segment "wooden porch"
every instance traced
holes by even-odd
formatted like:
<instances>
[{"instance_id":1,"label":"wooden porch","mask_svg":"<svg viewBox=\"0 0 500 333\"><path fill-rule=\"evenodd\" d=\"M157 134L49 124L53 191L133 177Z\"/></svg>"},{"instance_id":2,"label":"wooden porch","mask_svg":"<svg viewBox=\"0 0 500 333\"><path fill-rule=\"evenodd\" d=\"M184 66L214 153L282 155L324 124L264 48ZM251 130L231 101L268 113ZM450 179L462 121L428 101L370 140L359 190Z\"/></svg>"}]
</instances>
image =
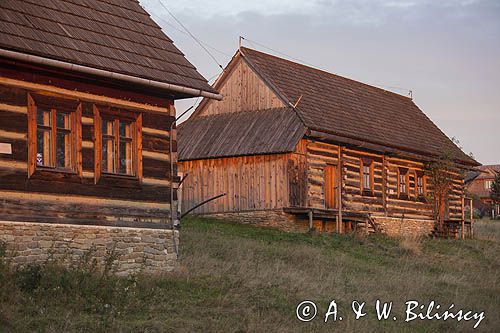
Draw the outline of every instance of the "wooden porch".
<instances>
[{"instance_id":1,"label":"wooden porch","mask_svg":"<svg viewBox=\"0 0 500 333\"><path fill-rule=\"evenodd\" d=\"M303 207L290 207L284 208L284 212L307 218L309 222L310 229L313 229L313 220L322 220L325 224L335 222L335 231L338 233L345 233L356 232L364 228L373 233L379 233L383 230L374 222L369 213L357 211L333 209L326 209Z\"/></svg>"}]
</instances>

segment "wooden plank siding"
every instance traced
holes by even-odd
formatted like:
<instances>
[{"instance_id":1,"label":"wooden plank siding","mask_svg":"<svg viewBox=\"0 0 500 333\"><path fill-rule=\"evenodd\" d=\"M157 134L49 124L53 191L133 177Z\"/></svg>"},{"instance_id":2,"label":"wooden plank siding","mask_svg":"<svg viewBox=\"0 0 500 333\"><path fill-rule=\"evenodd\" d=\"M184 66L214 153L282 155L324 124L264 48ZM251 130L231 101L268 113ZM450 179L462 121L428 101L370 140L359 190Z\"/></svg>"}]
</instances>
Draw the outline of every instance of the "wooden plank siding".
<instances>
[{"instance_id":1,"label":"wooden plank siding","mask_svg":"<svg viewBox=\"0 0 500 333\"><path fill-rule=\"evenodd\" d=\"M261 110L284 107L285 105L279 98L255 73L242 58L239 58L229 70L229 73L225 74L221 82L217 82L216 87L225 98L221 101L204 100L208 103L204 106L200 105L202 111L199 115L206 116L227 113L248 111Z\"/></svg>"},{"instance_id":2,"label":"wooden plank siding","mask_svg":"<svg viewBox=\"0 0 500 333\"><path fill-rule=\"evenodd\" d=\"M183 174L188 174L182 186L182 211L186 211L198 203L225 192L226 196L211 202L193 211L199 214L279 209L291 206L303 206L306 198L304 182L305 170L304 157L299 154L287 154L261 155L186 161L180 163Z\"/></svg>"},{"instance_id":3,"label":"wooden plank siding","mask_svg":"<svg viewBox=\"0 0 500 333\"><path fill-rule=\"evenodd\" d=\"M89 100L95 99L101 104L107 100L99 96L75 91L73 97L69 91L58 95L58 89L49 85L30 85L26 82L26 87L36 87L36 90L20 88L21 84L9 85L10 79L0 80L0 142L12 144L12 154L0 154L0 198L0 218L6 220L12 219L39 220L45 219L53 221L64 218L65 222L92 219L96 221L101 220L166 221L170 214L170 189L171 185L169 147L170 134L169 129L174 117L173 107L163 108L161 112L148 111L149 106L142 103L140 109L133 109L134 104L123 99L123 106L128 111L136 111L142 113L142 179L108 179L95 183L95 166L94 155L95 143L93 103ZM81 128L82 144L81 155L82 175L38 170L32 177L28 177L28 93L75 100L82 104ZM112 107L120 107L120 99L112 99ZM173 141L174 151L178 146Z\"/></svg>"}]
</instances>

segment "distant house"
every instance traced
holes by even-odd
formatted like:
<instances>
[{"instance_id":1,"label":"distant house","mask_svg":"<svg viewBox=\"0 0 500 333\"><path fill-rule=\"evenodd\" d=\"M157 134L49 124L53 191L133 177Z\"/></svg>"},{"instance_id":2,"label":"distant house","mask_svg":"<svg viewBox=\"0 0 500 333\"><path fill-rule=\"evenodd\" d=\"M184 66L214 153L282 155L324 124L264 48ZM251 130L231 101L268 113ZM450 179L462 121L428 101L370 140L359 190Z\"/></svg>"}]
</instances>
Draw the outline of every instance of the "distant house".
<instances>
[{"instance_id":1,"label":"distant house","mask_svg":"<svg viewBox=\"0 0 500 333\"><path fill-rule=\"evenodd\" d=\"M179 127L179 159L184 175L188 174L182 186L182 206L184 211L205 200L223 193L228 194L199 208L194 213L216 217L235 219L243 222L277 227L288 230L305 230L312 226L320 230L346 232L358 228L382 230L390 235L409 234L428 234L433 231L435 219L433 205L427 200L432 188L425 172L425 162L433 160L444 151L453 152L458 166L466 169L479 164L462 152L409 98L349 79L246 48L240 48L214 87L224 95L223 101L204 100L189 119ZM464 184L462 175L455 172L452 192L447 199L443 218L451 223L458 223L463 220L463 204Z\"/></svg>"},{"instance_id":2,"label":"distant house","mask_svg":"<svg viewBox=\"0 0 500 333\"><path fill-rule=\"evenodd\" d=\"M20 263L46 260L49 249L62 257L63 247L72 253L97 246L100 254L114 243L121 244L119 250L123 255L121 270L126 272L146 263L153 269L170 268L175 257L171 209L177 204L175 184L177 178L175 132L171 127L175 117L174 100L198 96L221 98L155 23L137 1L87 1L83 3L68 0L36 1L2 0L0 5L0 241L6 241ZM174 151L169 151L170 140L173 140Z\"/></svg>"},{"instance_id":3,"label":"distant house","mask_svg":"<svg viewBox=\"0 0 500 333\"><path fill-rule=\"evenodd\" d=\"M466 186L467 192L473 197L473 207L479 211L483 215L495 217L500 215L500 205L496 204L493 204L490 196L491 192L491 186L497 174L500 173L500 165L484 165L476 168L475 170L468 173L466 181L467 187Z\"/></svg>"}]
</instances>

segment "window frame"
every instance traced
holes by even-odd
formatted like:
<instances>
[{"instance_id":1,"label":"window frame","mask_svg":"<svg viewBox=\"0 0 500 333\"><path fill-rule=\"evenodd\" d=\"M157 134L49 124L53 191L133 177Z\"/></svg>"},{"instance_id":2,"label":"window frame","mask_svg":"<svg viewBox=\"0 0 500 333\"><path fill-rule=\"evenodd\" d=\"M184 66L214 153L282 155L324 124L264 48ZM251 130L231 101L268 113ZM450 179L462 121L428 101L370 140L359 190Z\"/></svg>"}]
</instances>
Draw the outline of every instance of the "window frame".
<instances>
[{"instance_id":1,"label":"window frame","mask_svg":"<svg viewBox=\"0 0 500 333\"><path fill-rule=\"evenodd\" d=\"M417 198L423 198L427 195L426 182L426 177L424 173L420 171L416 171L415 174L415 194ZM422 181L422 185L421 187L422 189L422 193L419 192L420 187L419 184L419 179L423 180Z\"/></svg>"},{"instance_id":2,"label":"window frame","mask_svg":"<svg viewBox=\"0 0 500 333\"><path fill-rule=\"evenodd\" d=\"M82 177L82 155L81 157L82 137L81 121L82 113L82 103L77 100L72 100L61 97L39 95L28 93L28 177L30 178L35 175L46 172L55 173L73 174ZM70 167L57 167L57 134L61 132L70 134ZM37 161L38 145L37 139L38 135L38 131L40 127L45 131L48 131L51 139L50 146L50 165L38 165ZM50 126L39 125L37 117L39 111L42 107L49 112L50 118ZM62 129L57 126L57 113L69 114L70 129Z\"/></svg>"},{"instance_id":3,"label":"window frame","mask_svg":"<svg viewBox=\"0 0 500 333\"><path fill-rule=\"evenodd\" d=\"M360 158L360 188L361 194L369 195L373 195L374 191L374 164L373 160L369 159ZM368 166L369 170L369 175L368 173L370 183L368 188L367 186L366 188L365 179L365 174L364 170L365 166Z\"/></svg>"},{"instance_id":4,"label":"window frame","mask_svg":"<svg viewBox=\"0 0 500 333\"><path fill-rule=\"evenodd\" d=\"M105 179L124 179L141 182L143 177L142 172L142 113L97 105L93 104L94 120L94 166L95 184ZM132 134L131 138L132 146L132 174L115 173L103 171L102 164L102 139L103 141L102 125L103 119L113 119L114 126L115 164L116 171L119 169L119 159L116 159L117 155L119 158L119 143L120 139L119 132L119 120L130 122L131 130Z\"/></svg>"},{"instance_id":5,"label":"window frame","mask_svg":"<svg viewBox=\"0 0 500 333\"><path fill-rule=\"evenodd\" d=\"M491 187L493 183L493 180L487 179L485 180L484 181L484 185L483 183L484 190L491 191ZM489 183L489 186L486 185Z\"/></svg>"},{"instance_id":6,"label":"window frame","mask_svg":"<svg viewBox=\"0 0 500 333\"><path fill-rule=\"evenodd\" d=\"M397 176L397 188L398 198L404 199L408 199L409 197L409 184L410 186L409 177L409 171L407 168L403 168L399 167L398 169ZM405 192L401 192L401 177L404 173L405 181Z\"/></svg>"}]
</instances>

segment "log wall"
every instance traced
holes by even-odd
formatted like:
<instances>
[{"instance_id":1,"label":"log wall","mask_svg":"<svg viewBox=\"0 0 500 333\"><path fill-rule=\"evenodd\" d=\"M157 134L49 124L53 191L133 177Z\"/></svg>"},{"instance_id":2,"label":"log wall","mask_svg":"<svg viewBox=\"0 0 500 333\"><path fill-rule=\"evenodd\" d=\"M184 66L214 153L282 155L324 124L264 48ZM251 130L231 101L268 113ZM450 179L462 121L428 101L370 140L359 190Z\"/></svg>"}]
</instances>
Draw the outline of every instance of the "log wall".
<instances>
[{"instance_id":1,"label":"log wall","mask_svg":"<svg viewBox=\"0 0 500 333\"><path fill-rule=\"evenodd\" d=\"M358 150L312 140L307 140L306 144L307 160L308 203L310 207L322 209L326 208L325 203L325 177L324 169L328 165L341 166L342 187L341 194L343 211L367 212L375 216L402 217L412 219L432 219L434 215L432 204L417 195L416 186L416 173L424 172L424 163ZM462 215L461 199L464 189L463 177L458 173L454 175L452 191L449 196L449 218L460 220ZM361 171L362 161L367 159L373 162L373 192L365 193L361 188ZM407 169L409 174L409 196L401 199L398 195L398 170L401 168ZM431 195L432 189L431 184L426 184L427 197ZM339 151L341 156L339 163Z\"/></svg>"},{"instance_id":2,"label":"log wall","mask_svg":"<svg viewBox=\"0 0 500 333\"><path fill-rule=\"evenodd\" d=\"M6 220L53 221L107 221L120 220L144 222L162 222L168 220L170 213L170 187L172 183L170 173L169 141L171 138L169 128L176 115L172 100L164 99L162 105L158 105L159 98L152 96L149 100L147 95L133 94L127 99L113 97L121 94L100 95L83 91L79 82L75 80L73 89L67 89L70 85L68 80L64 81L67 88L43 83L34 74L29 76L33 81L19 80L28 77L26 73L10 70L4 70L0 67L2 71L0 75L0 143L9 143L13 149L11 154L0 153L0 219ZM37 171L30 178L28 174L28 94L36 94L74 101L82 105L81 131L82 139L81 161L82 165L82 175L49 171ZM95 160L94 105L109 106L128 112L142 113L142 179L112 178L102 179L96 183L95 174ZM53 80L57 83L58 77L54 76ZM174 151L177 146L174 140ZM176 152L172 158L176 159Z\"/></svg>"}]
</instances>

